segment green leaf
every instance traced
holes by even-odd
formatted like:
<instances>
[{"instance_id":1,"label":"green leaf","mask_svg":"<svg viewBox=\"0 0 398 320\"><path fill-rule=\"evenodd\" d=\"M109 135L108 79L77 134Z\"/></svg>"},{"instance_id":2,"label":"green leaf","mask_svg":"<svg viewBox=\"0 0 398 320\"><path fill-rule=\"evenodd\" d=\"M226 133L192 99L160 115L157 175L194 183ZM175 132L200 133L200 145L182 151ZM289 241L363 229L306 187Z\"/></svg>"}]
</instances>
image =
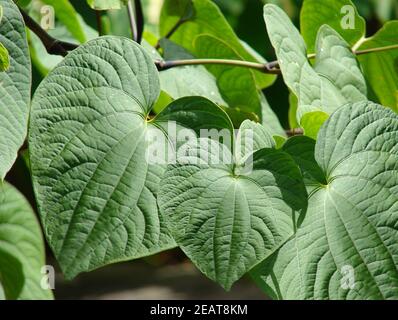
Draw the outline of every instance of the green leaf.
<instances>
[{"instance_id":1,"label":"green leaf","mask_svg":"<svg viewBox=\"0 0 398 320\"><path fill-rule=\"evenodd\" d=\"M56 15L56 18L66 27L69 32L78 42L83 43L87 41L86 35L83 27L79 18L78 14L71 3L67 0L40 0L45 4L52 6Z\"/></svg>"},{"instance_id":2,"label":"green leaf","mask_svg":"<svg viewBox=\"0 0 398 320\"><path fill-rule=\"evenodd\" d=\"M237 165L244 165L248 158L256 151L267 148L275 148L275 142L272 136L269 132L263 125L253 122L249 120L245 120L241 125L239 131L239 135L237 141L239 144L239 148L237 154L235 155L236 159L235 160Z\"/></svg>"},{"instance_id":3,"label":"green leaf","mask_svg":"<svg viewBox=\"0 0 398 320\"><path fill-rule=\"evenodd\" d=\"M25 8L33 1L31 0L15 0L14 2L19 6Z\"/></svg>"},{"instance_id":4,"label":"green leaf","mask_svg":"<svg viewBox=\"0 0 398 320\"><path fill-rule=\"evenodd\" d=\"M366 78L382 104L389 107L396 112L398 112L398 49L386 50L388 51L369 53L358 57L364 72ZM368 49L388 46L397 44L398 34L398 21L389 21L374 36L368 39L360 46L359 50L364 50Z\"/></svg>"},{"instance_id":5,"label":"green leaf","mask_svg":"<svg viewBox=\"0 0 398 320\"><path fill-rule=\"evenodd\" d=\"M220 105L226 106L227 104L222 97L217 85L215 77L203 66L185 66L162 71L160 74L161 89L168 93L172 98L176 99L188 96L202 96ZM161 44L164 51L164 60L189 59L193 59L193 56L183 48L166 39L162 39Z\"/></svg>"},{"instance_id":6,"label":"green leaf","mask_svg":"<svg viewBox=\"0 0 398 320\"><path fill-rule=\"evenodd\" d=\"M153 140L160 132L162 147L169 147L173 133L162 128L170 120L176 121L179 129L187 124L193 131L219 122L230 130L231 124L225 113L205 98L185 98L175 101L156 118L149 120L149 114L160 93L159 78L155 65L145 49L129 39L116 37L101 37L87 43L70 53L49 75L41 84L35 94L32 107L29 140L31 167L35 192L47 238L66 277L71 278L83 271L88 271L113 262L138 258L174 247L174 241L168 233L163 218L159 215L156 198L158 188L165 164L151 161Z\"/></svg>"},{"instance_id":7,"label":"green leaf","mask_svg":"<svg viewBox=\"0 0 398 320\"><path fill-rule=\"evenodd\" d=\"M297 97L291 92L289 92L289 109L288 113L289 125L291 129L299 128L300 126L297 120L296 114L297 116L298 101Z\"/></svg>"},{"instance_id":8,"label":"green leaf","mask_svg":"<svg viewBox=\"0 0 398 320\"><path fill-rule=\"evenodd\" d=\"M253 171L248 170L239 165L250 153L244 144L240 149L238 140L235 156L238 162L231 161L232 155L229 149L215 141L207 139L200 139L186 144L186 154L177 159L177 165L169 165L161 183L158 199L162 212L167 218L170 231L180 247L200 270L211 279L217 282L227 290L250 269L272 253L293 234L294 224L294 212L306 207L306 194L299 170L290 156L283 151L266 148L255 152L246 164L253 158ZM253 138L255 142L252 150L274 145L272 138L261 125L246 121L242 124L242 128L254 130Z\"/></svg>"},{"instance_id":9,"label":"green leaf","mask_svg":"<svg viewBox=\"0 0 398 320\"><path fill-rule=\"evenodd\" d=\"M315 53L316 39L318 30L322 25L327 24L335 30L352 46L358 42L361 38L365 36L365 30L366 26L365 21L358 13L357 10L351 0L304 0L304 2L301 10L300 19L301 32L308 47L308 51L311 53Z\"/></svg>"},{"instance_id":10,"label":"green leaf","mask_svg":"<svg viewBox=\"0 0 398 320\"><path fill-rule=\"evenodd\" d=\"M41 268L45 265L45 256L44 245L39 224L36 219L33 211L26 199L11 185L4 183L0 188L0 283L3 288L4 294L7 299L51 299L52 295L51 290L42 289L41 282L44 276L41 272Z\"/></svg>"},{"instance_id":11,"label":"green leaf","mask_svg":"<svg viewBox=\"0 0 398 320\"><path fill-rule=\"evenodd\" d=\"M0 72L6 71L9 69L10 65L10 60L9 56L8 51L3 45L4 44L0 43Z\"/></svg>"},{"instance_id":12,"label":"green leaf","mask_svg":"<svg viewBox=\"0 0 398 320\"><path fill-rule=\"evenodd\" d=\"M233 111L239 127L242 122L247 119L255 119L261 122L269 129L272 134L285 135L284 131L277 117L269 105L264 94L257 89L254 76L250 70L246 68L239 68L232 66L213 65L207 68L216 78L218 87L229 108L234 109ZM202 35L197 37L194 43L198 57L206 58L242 60L242 57L227 43L217 38L207 35Z\"/></svg>"},{"instance_id":13,"label":"green leaf","mask_svg":"<svg viewBox=\"0 0 398 320\"><path fill-rule=\"evenodd\" d=\"M286 142L287 140L288 139L284 136L274 135L273 138L276 144L275 148L277 149L281 149Z\"/></svg>"},{"instance_id":14,"label":"green leaf","mask_svg":"<svg viewBox=\"0 0 398 320\"><path fill-rule=\"evenodd\" d=\"M307 136L312 138L316 140L318 132L325 121L328 119L329 115L324 112L320 111L313 111L315 112L311 112L304 114L304 115L301 119L301 125L304 130L304 134Z\"/></svg>"},{"instance_id":15,"label":"green leaf","mask_svg":"<svg viewBox=\"0 0 398 320\"><path fill-rule=\"evenodd\" d=\"M212 65L207 67L210 72L216 77L218 87L222 95L229 107L248 113L253 113L261 117L261 104L259 95L253 74L248 68L238 68L234 66ZM199 58L230 59L243 60L235 50L227 43L215 37L208 35L202 35L197 37L194 43L196 53Z\"/></svg>"},{"instance_id":16,"label":"green leaf","mask_svg":"<svg viewBox=\"0 0 398 320\"><path fill-rule=\"evenodd\" d=\"M99 10L100 10L121 9L123 5L125 5L127 1L128 0L87 0L87 2L92 9Z\"/></svg>"},{"instance_id":17,"label":"green leaf","mask_svg":"<svg viewBox=\"0 0 398 320\"><path fill-rule=\"evenodd\" d=\"M326 25L320 28L317 39L317 57L314 70L307 58L306 47L303 39L288 17L281 9L274 5L265 5L264 10L264 15L270 39L276 51L279 63L285 82L289 88L298 98L297 118L301 125L301 119L307 113L321 111L329 115L341 106L347 103L367 100L366 95L366 85L355 58L348 44L332 29Z\"/></svg>"},{"instance_id":18,"label":"green leaf","mask_svg":"<svg viewBox=\"0 0 398 320\"><path fill-rule=\"evenodd\" d=\"M325 77L330 80L347 102L352 102L367 101L367 89L366 82L358 64L355 56L351 51L349 46L336 31L332 29L327 25L323 25L320 29L317 37L316 46L316 50L317 54L314 69L319 75Z\"/></svg>"},{"instance_id":19,"label":"green leaf","mask_svg":"<svg viewBox=\"0 0 398 320\"><path fill-rule=\"evenodd\" d=\"M303 161L298 162L303 171L317 179L319 183L307 182L310 194L308 208L303 220L294 238L289 241L272 257L257 267L252 274L258 284L274 297L286 299L398 299L398 293L398 159L398 116L381 106L370 102L350 105L341 108L329 118L319 133L315 149L315 159L311 160L309 153ZM286 150L296 157L303 156L302 151L309 142L295 139L295 149ZM320 168L327 181L326 185L319 178L319 171L316 167Z\"/></svg>"},{"instance_id":20,"label":"green leaf","mask_svg":"<svg viewBox=\"0 0 398 320\"><path fill-rule=\"evenodd\" d=\"M236 35L216 4L209 0L166 0L162 8L159 25L160 35L163 37L169 34L175 27L178 23L178 27L173 33L170 39L183 47L195 55L197 54L194 43L197 36L205 34L220 39L229 45L243 60L250 61L261 62L248 51ZM275 80L276 76L266 74L256 71L251 71L255 77L257 86L261 89L270 86Z\"/></svg>"},{"instance_id":21,"label":"green leaf","mask_svg":"<svg viewBox=\"0 0 398 320\"><path fill-rule=\"evenodd\" d=\"M282 137L287 137L286 133L279 120L278 117L272 109L267 100L265 96L262 92L260 92L260 96L262 115L261 120L262 118L262 123L269 131L273 136L278 135Z\"/></svg>"},{"instance_id":22,"label":"green leaf","mask_svg":"<svg viewBox=\"0 0 398 320\"><path fill-rule=\"evenodd\" d=\"M292 156L292 157L300 168L306 184L307 188L311 188L311 186L319 186L319 184L325 185L327 184L326 177L322 170L317 163L315 159L315 145L316 141L306 136L295 136L287 140L287 141L283 146L283 150Z\"/></svg>"},{"instance_id":23,"label":"green leaf","mask_svg":"<svg viewBox=\"0 0 398 320\"><path fill-rule=\"evenodd\" d=\"M6 299L4 289L2 286L1 281L0 284L0 301L2 301Z\"/></svg>"},{"instance_id":24,"label":"green leaf","mask_svg":"<svg viewBox=\"0 0 398 320\"><path fill-rule=\"evenodd\" d=\"M16 159L18 150L22 145L26 136L28 116L30 100L31 78L31 67L24 22L17 6L10 0L0 0L0 4L3 8L4 14L0 27L0 41L8 51L9 55L9 69L4 72L0 72L0 180L3 180L6 174L12 166Z\"/></svg>"}]
</instances>

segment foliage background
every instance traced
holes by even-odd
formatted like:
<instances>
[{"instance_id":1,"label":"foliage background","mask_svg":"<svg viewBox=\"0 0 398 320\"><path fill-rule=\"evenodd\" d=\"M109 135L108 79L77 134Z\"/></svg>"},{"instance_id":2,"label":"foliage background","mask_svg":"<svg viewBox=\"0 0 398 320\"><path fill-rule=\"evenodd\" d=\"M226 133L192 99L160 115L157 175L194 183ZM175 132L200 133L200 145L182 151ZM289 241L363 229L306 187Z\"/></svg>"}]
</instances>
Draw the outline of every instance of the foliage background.
<instances>
[{"instance_id":1,"label":"foliage background","mask_svg":"<svg viewBox=\"0 0 398 320\"><path fill-rule=\"evenodd\" d=\"M190 263L179 250L174 250L138 261L108 266L88 274L81 275L70 283L65 283L60 273L58 275L55 296L61 298L94 298L98 297L109 298L201 298L205 294L207 298L264 298L263 294L256 288L254 284L244 280L234 287L232 293L226 293L214 283L197 273ZM246 42L269 61L275 60L274 51L267 37L262 12L265 3L275 3L284 9L297 26L299 25L299 13L302 4L302 0L214 0L219 6L239 37ZM385 21L398 19L398 0L353 0L361 14L366 20L368 37L380 29ZM264 92L271 106L279 118L282 125L288 129L289 92L280 76L273 86L267 88ZM22 191L35 208L30 177L23 154L21 154L16 164L6 179ZM146 30L156 34L160 10L163 0L143 0L146 26ZM129 36L128 18L125 11L115 11L107 14L103 19L111 24L111 33L117 35ZM95 12L89 8L86 2L81 0L70 0L74 7L88 25L96 30L97 24ZM43 79L43 73L34 63L33 68L33 91ZM49 250L47 250L49 263L57 265Z\"/></svg>"}]
</instances>

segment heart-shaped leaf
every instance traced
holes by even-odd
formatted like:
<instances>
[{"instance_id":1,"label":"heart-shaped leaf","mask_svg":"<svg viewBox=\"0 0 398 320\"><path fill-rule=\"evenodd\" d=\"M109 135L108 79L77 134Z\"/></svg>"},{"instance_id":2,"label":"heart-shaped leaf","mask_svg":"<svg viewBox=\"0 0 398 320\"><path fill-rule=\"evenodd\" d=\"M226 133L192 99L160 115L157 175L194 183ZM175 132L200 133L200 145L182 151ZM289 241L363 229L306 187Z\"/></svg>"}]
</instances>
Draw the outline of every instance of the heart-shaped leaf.
<instances>
[{"instance_id":1,"label":"heart-shaped leaf","mask_svg":"<svg viewBox=\"0 0 398 320\"><path fill-rule=\"evenodd\" d=\"M329 118L319 133L315 148L315 159L313 153L302 151L311 149L315 142L308 139L296 138L286 150L294 156L307 178L307 184L310 194L307 212L294 238L286 243L280 250L253 271L253 275L257 283L273 297L287 299L398 299L398 125L398 115L374 103L359 103L341 108Z\"/></svg>"},{"instance_id":2,"label":"heart-shaped leaf","mask_svg":"<svg viewBox=\"0 0 398 320\"><path fill-rule=\"evenodd\" d=\"M26 136L30 100L31 80L31 67L24 22L17 6L10 0L0 0L0 4L3 8L4 14L0 26L0 42L8 52L9 64L7 71L0 72L0 180L4 179L6 174L12 166L16 159L18 150L22 145Z\"/></svg>"},{"instance_id":3,"label":"heart-shaped leaf","mask_svg":"<svg viewBox=\"0 0 398 320\"><path fill-rule=\"evenodd\" d=\"M66 276L71 278L80 272L90 270L109 263L146 256L176 246L158 212L156 197L159 183L166 163L152 161L157 149L151 148L153 140L160 132L162 147L168 145L174 132L167 132L167 123L174 120L178 128L187 126L196 132L209 126L231 129L230 121L224 112L208 100L196 97L177 100L154 119L150 119L149 114L159 95L159 77L155 65L144 49L129 39L116 37L102 37L89 42L72 52L49 74L36 91L32 107L29 140L32 172L34 185L42 220L48 240Z\"/></svg>"},{"instance_id":4,"label":"heart-shaped leaf","mask_svg":"<svg viewBox=\"0 0 398 320\"><path fill-rule=\"evenodd\" d=\"M15 188L5 182L0 187L0 282L6 299L52 299L52 291L41 287L43 276L41 269L45 264L45 254L43 241L40 228L34 213L29 204L25 199Z\"/></svg>"},{"instance_id":5,"label":"heart-shaped leaf","mask_svg":"<svg viewBox=\"0 0 398 320\"><path fill-rule=\"evenodd\" d=\"M240 132L239 136L252 137L252 149L246 144L238 144L234 162L230 149L213 140L203 139L188 143L185 156L178 158L177 164L169 166L162 180L158 199L161 209L168 221L169 228L177 243L201 271L210 278L216 281L227 290L250 269L272 253L293 234L295 219L295 212L303 209L306 205L306 193L299 170L290 156L285 152L268 148L273 146L273 139L258 125L247 121L242 124L242 130L248 130L248 134ZM246 168L243 167L240 159L245 160ZM254 166L249 170L248 163Z\"/></svg>"}]
</instances>

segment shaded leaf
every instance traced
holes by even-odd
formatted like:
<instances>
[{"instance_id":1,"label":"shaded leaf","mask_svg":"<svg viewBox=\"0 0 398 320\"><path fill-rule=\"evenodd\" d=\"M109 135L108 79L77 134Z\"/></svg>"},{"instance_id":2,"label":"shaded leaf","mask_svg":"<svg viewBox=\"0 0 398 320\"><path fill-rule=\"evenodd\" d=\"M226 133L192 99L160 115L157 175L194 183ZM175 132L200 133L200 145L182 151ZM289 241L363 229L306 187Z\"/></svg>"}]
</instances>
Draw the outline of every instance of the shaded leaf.
<instances>
[{"instance_id":1,"label":"shaded leaf","mask_svg":"<svg viewBox=\"0 0 398 320\"><path fill-rule=\"evenodd\" d=\"M45 254L43 241L40 228L33 211L27 201L15 188L5 182L0 188L0 280L6 299L51 299L52 295L51 290L44 290L41 286L41 281L44 276L41 272L41 268L45 265Z\"/></svg>"}]
</instances>

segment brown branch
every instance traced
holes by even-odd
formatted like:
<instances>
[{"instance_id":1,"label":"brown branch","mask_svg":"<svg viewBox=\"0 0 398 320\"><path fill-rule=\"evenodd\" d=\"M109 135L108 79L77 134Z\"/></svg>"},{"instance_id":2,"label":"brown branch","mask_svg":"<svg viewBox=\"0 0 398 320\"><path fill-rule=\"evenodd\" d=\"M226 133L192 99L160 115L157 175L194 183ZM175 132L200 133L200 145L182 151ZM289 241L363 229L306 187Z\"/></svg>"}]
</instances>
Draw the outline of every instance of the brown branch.
<instances>
[{"instance_id":1,"label":"brown branch","mask_svg":"<svg viewBox=\"0 0 398 320\"><path fill-rule=\"evenodd\" d=\"M72 43L61 41L52 37L35 21L26 13L23 9L19 8L23 18L27 27L37 35L42 42L46 49L49 54L56 55L66 56L69 51L76 49L78 45Z\"/></svg>"},{"instance_id":2,"label":"brown branch","mask_svg":"<svg viewBox=\"0 0 398 320\"><path fill-rule=\"evenodd\" d=\"M97 29L99 36L102 36L103 34L103 29L102 20L101 11L97 10L95 10L96 17Z\"/></svg>"},{"instance_id":3,"label":"brown branch","mask_svg":"<svg viewBox=\"0 0 398 320\"><path fill-rule=\"evenodd\" d=\"M304 132L302 128L293 128L295 129L287 130L285 131L288 137L290 137L302 135L304 134Z\"/></svg>"}]
</instances>

